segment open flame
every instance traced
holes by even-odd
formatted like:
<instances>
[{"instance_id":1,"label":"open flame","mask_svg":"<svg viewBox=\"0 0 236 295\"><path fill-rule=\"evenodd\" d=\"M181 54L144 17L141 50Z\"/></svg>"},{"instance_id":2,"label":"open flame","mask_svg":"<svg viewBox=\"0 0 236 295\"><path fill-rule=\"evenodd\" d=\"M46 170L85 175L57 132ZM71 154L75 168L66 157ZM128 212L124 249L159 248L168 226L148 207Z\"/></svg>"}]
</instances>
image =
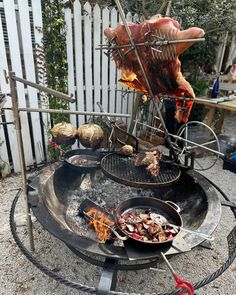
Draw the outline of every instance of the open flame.
<instances>
[{"instance_id":1,"label":"open flame","mask_svg":"<svg viewBox=\"0 0 236 295\"><path fill-rule=\"evenodd\" d=\"M92 220L89 222L89 226L90 225L94 228L98 235L98 239L101 241L105 241L105 240L110 238L110 231L112 231L108 228L111 227L115 224L115 222L111 220L101 211L95 208L91 208L87 213L86 211L86 215L90 216ZM105 226L108 225L109 227Z\"/></svg>"}]
</instances>

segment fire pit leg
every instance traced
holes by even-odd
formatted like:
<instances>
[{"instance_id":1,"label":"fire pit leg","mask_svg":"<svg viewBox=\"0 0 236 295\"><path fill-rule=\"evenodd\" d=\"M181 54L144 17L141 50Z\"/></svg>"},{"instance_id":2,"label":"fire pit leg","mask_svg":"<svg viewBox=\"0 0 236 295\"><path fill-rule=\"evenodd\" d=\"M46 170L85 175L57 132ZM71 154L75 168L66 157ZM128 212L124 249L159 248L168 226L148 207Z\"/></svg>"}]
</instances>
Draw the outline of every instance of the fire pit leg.
<instances>
[{"instance_id":1,"label":"fire pit leg","mask_svg":"<svg viewBox=\"0 0 236 295\"><path fill-rule=\"evenodd\" d=\"M106 295L109 294L110 291L114 291L116 287L117 279L117 267L118 261L115 259L111 259L109 258L105 260L101 276L98 288L98 294L102 295Z\"/></svg>"},{"instance_id":2,"label":"fire pit leg","mask_svg":"<svg viewBox=\"0 0 236 295\"><path fill-rule=\"evenodd\" d=\"M211 250L213 249L213 246L211 242L206 240L204 241L200 244L201 247Z\"/></svg>"}]
</instances>

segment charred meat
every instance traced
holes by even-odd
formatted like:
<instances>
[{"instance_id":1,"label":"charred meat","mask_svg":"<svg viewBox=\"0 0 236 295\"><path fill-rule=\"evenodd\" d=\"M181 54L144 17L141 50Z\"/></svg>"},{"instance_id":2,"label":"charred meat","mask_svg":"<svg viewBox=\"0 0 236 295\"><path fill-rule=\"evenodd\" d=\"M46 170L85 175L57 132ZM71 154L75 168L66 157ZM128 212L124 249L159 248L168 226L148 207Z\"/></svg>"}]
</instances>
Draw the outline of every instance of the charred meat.
<instances>
[{"instance_id":1,"label":"charred meat","mask_svg":"<svg viewBox=\"0 0 236 295\"><path fill-rule=\"evenodd\" d=\"M156 151L143 151L137 154L134 158L134 165L137 166L147 166L146 169L151 176L157 177L159 174L160 168L159 163L162 157L162 155L160 151L158 150L154 150Z\"/></svg>"},{"instance_id":2,"label":"charred meat","mask_svg":"<svg viewBox=\"0 0 236 295\"><path fill-rule=\"evenodd\" d=\"M164 94L179 97L183 97L194 98L194 93L190 84L186 81L181 72L181 65L178 57L188 48L194 43L188 42L183 42L175 44L156 45L156 41L168 40L195 39L203 36L204 32L201 28L193 27L182 31L179 22L168 17L164 17L154 16L154 17L140 24L128 23L134 43L138 43L147 44L147 46L137 46L138 52L153 93L156 98ZM120 49L112 49L112 54L117 67L121 70L121 78L119 81L123 84L144 93L146 96L150 95L150 90L147 84L137 58L132 49L128 46ZM105 29L104 33L111 45L127 45L131 43L123 23L114 29L110 28ZM187 122L192 105L192 101L183 102L182 100L176 99L177 110L176 115L176 120Z\"/></svg>"},{"instance_id":3,"label":"charred meat","mask_svg":"<svg viewBox=\"0 0 236 295\"><path fill-rule=\"evenodd\" d=\"M118 220L119 227L127 234L131 237L138 240L146 242L155 243L160 243L165 241L172 240L178 232L178 229L173 228L170 226L165 224L164 220L167 220L160 215L159 219L155 218L154 221L152 217L153 212L149 212L144 214L137 211L123 214ZM155 215L159 215L156 212ZM133 222L136 221L136 223Z\"/></svg>"}]
</instances>

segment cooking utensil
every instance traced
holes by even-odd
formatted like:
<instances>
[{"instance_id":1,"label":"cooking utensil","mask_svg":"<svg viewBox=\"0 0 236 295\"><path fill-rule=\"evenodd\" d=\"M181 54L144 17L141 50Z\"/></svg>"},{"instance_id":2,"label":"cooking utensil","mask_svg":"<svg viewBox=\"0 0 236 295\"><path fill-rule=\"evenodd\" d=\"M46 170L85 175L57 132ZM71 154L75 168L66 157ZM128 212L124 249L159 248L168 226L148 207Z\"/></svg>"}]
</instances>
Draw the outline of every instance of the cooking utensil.
<instances>
[{"instance_id":1,"label":"cooking utensil","mask_svg":"<svg viewBox=\"0 0 236 295\"><path fill-rule=\"evenodd\" d=\"M169 162L160 162L160 174L156 177L152 177L147 171L145 166L135 166L133 157L122 155L119 153L111 153L104 156L101 162L101 168L104 174L108 177L119 183L130 186L135 187L149 189L155 189L160 187L164 187L177 182L181 174L181 170L176 166Z\"/></svg>"},{"instance_id":2,"label":"cooking utensil","mask_svg":"<svg viewBox=\"0 0 236 295\"><path fill-rule=\"evenodd\" d=\"M111 215L110 213L104 212L109 218L109 219L114 220L115 224L113 227L105 223L101 222L87 214L86 211L94 207L98 210L103 211L105 210L100 207L89 199L85 199L80 205L79 214L89 220L95 220L99 223L108 228L114 233L116 237L123 241L130 239L137 241L137 242L149 245L162 245L166 243L172 243L173 239L177 236L177 234L170 240L166 240L161 242L143 241L135 238L131 236L125 231L121 228L118 221L121 216L131 211L137 210L146 210L163 214L165 216L166 220L170 220L178 225L182 225L182 220L177 210L180 211L180 208L174 203L170 201L165 202L155 198L135 197L137 198L132 198L120 203L118 207L115 209L116 215Z\"/></svg>"},{"instance_id":3,"label":"cooking utensil","mask_svg":"<svg viewBox=\"0 0 236 295\"><path fill-rule=\"evenodd\" d=\"M165 217L155 213L151 213L150 216L152 220L158 224L161 224L162 226L167 225L180 230L196 235L198 235L207 240L212 241L214 240L214 237L211 236L200 232L195 231L185 228L184 227L175 225L176 224L169 223Z\"/></svg>"},{"instance_id":4,"label":"cooking utensil","mask_svg":"<svg viewBox=\"0 0 236 295\"><path fill-rule=\"evenodd\" d=\"M186 280L182 279L178 276L169 262L163 252L161 252L161 254L168 267L173 275L174 278L177 284L175 288L176 290L181 289L183 290L179 293L177 294L182 295L186 295L186 294L190 295L194 295L194 289L193 284L189 282Z\"/></svg>"},{"instance_id":5,"label":"cooking utensil","mask_svg":"<svg viewBox=\"0 0 236 295\"><path fill-rule=\"evenodd\" d=\"M127 240L128 238L128 236L122 236L116 231L114 227L112 227L109 225L105 223L101 222L98 220L89 215L85 212L83 210L79 209L80 215L84 216L85 217L89 220L94 221L96 220L96 222L108 228L114 233L116 237L123 241Z\"/></svg>"},{"instance_id":6,"label":"cooking utensil","mask_svg":"<svg viewBox=\"0 0 236 295\"><path fill-rule=\"evenodd\" d=\"M81 173L89 172L96 169L100 168L100 163L102 156L100 152L98 151L93 151L90 149L77 149L65 153L63 158L62 159L69 167Z\"/></svg>"},{"instance_id":7,"label":"cooking utensil","mask_svg":"<svg viewBox=\"0 0 236 295\"><path fill-rule=\"evenodd\" d=\"M166 221L167 220L177 225L178 226L182 226L182 219L179 213L180 209L175 203L167 201L165 202L160 200L156 198L146 197L135 197L137 198L132 198L120 203L118 207L116 208L115 213L116 211L115 219L117 226L122 233L129 238L134 240L140 243L151 245L162 245L166 243L172 243L177 234L170 240L166 240L161 242L145 241L140 240L131 236L124 230L120 226L118 221L121 216L136 210L142 210L157 213L164 217Z\"/></svg>"}]
</instances>

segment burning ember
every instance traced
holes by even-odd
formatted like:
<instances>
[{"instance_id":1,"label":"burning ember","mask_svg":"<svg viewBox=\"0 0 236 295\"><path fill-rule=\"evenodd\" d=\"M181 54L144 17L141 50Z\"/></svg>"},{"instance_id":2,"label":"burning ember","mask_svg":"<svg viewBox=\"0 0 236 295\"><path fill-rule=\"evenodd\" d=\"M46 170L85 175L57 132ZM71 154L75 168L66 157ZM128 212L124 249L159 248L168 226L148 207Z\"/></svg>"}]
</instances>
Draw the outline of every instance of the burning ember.
<instances>
[{"instance_id":1,"label":"burning ember","mask_svg":"<svg viewBox=\"0 0 236 295\"><path fill-rule=\"evenodd\" d=\"M111 220L101 211L95 208L91 208L87 213L86 211L86 216L89 216L91 219L89 223L95 230L97 232L97 236L100 241L104 241L108 239L110 239L110 235L111 231L109 227L112 227L115 223L115 222Z\"/></svg>"}]
</instances>

